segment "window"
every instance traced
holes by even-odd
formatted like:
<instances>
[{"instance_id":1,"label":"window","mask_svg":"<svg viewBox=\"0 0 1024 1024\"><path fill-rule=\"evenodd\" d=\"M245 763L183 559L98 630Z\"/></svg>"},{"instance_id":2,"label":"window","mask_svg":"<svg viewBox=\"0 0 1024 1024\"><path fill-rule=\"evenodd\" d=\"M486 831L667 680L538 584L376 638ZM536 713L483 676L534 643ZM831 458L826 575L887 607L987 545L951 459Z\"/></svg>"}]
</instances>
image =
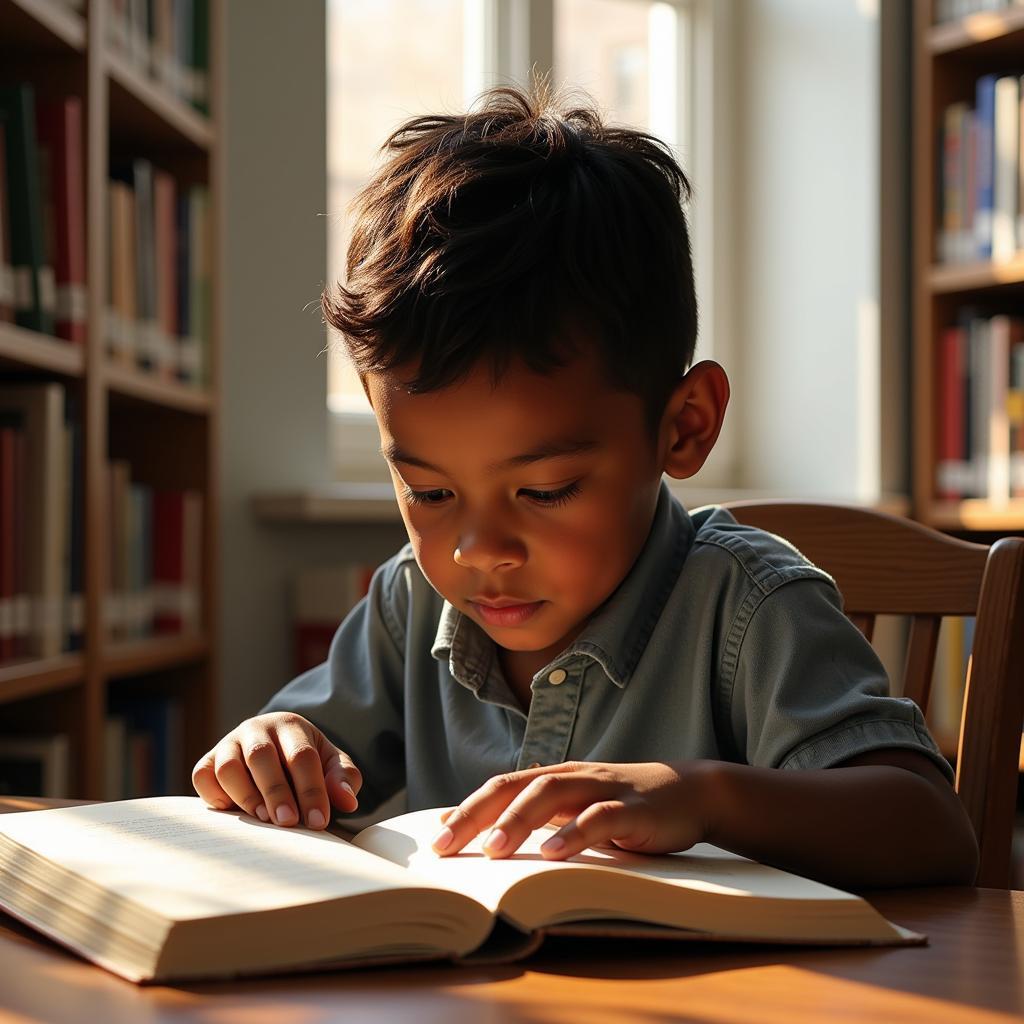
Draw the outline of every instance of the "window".
<instances>
[{"instance_id":1,"label":"window","mask_svg":"<svg viewBox=\"0 0 1024 1024\"><path fill-rule=\"evenodd\" d=\"M584 88L599 103L609 120L645 129L672 145L688 172L692 71L689 50L694 12L713 0L446 0L328 0L328 281L342 281L350 228L347 207L374 167L378 149L392 129L408 117L422 112L464 110L485 88L512 80L525 82L530 68L551 69L555 85ZM378 436L357 378L335 338L328 343L327 363L332 453L336 478L350 480L385 480L389 475L377 452Z\"/></svg>"}]
</instances>

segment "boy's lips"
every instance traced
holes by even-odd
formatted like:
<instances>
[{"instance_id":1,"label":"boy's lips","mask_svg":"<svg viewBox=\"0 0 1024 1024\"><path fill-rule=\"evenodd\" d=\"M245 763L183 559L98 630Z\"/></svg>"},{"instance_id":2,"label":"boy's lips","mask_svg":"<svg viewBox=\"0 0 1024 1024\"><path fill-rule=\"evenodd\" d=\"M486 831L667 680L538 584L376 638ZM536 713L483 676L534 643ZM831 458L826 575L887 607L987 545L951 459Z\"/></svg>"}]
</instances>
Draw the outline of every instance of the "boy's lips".
<instances>
[{"instance_id":1,"label":"boy's lips","mask_svg":"<svg viewBox=\"0 0 1024 1024\"><path fill-rule=\"evenodd\" d=\"M487 597L481 596L470 599L470 603L487 624L497 626L513 626L521 624L531 618L544 602L540 601L527 602L517 598L507 597Z\"/></svg>"}]
</instances>

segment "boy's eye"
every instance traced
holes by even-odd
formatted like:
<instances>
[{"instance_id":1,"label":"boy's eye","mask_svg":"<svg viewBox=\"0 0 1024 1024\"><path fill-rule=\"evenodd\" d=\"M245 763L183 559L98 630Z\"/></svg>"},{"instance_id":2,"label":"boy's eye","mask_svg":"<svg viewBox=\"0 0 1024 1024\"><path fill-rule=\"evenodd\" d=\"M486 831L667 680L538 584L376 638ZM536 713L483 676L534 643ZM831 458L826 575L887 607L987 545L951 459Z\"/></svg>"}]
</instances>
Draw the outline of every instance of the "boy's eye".
<instances>
[{"instance_id":1,"label":"boy's eye","mask_svg":"<svg viewBox=\"0 0 1024 1024\"><path fill-rule=\"evenodd\" d=\"M547 506L556 507L563 505L578 495L580 488L579 481L575 481L565 486L554 490L521 489L520 493L536 503Z\"/></svg>"},{"instance_id":2,"label":"boy's eye","mask_svg":"<svg viewBox=\"0 0 1024 1024\"><path fill-rule=\"evenodd\" d=\"M416 491L406 486L404 489L404 497L407 502L412 505L438 505L450 497L451 492L445 489L433 489L421 491Z\"/></svg>"}]
</instances>

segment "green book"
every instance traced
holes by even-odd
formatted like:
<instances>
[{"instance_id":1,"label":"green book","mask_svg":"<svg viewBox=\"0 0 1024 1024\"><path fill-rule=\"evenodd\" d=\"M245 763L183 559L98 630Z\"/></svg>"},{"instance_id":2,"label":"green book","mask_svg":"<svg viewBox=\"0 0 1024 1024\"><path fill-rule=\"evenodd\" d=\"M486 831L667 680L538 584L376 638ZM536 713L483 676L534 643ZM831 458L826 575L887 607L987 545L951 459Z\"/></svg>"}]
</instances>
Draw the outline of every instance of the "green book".
<instances>
[{"instance_id":1,"label":"green book","mask_svg":"<svg viewBox=\"0 0 1024 1024\"><path fill-rule=\"evenodd\" d=\"M15 281L15 321L18 325L47 334L54 334L56 293L53 269L47 257L43 224L42 177L37 141L34 91L27 82L0 88L0 118L4 126L7 163L8 206L10 219L11 260Z\"/></svg>"}]
</instances>

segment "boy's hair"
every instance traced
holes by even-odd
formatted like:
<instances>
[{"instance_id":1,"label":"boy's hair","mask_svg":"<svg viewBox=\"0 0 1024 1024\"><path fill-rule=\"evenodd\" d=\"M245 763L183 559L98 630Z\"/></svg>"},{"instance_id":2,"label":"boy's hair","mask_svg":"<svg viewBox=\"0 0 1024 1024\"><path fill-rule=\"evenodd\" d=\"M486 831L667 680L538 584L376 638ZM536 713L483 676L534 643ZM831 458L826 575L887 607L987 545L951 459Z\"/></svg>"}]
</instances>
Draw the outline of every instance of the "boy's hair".
<instances>
[{"instance_id":1,"label":"boy's hair","mask_svg":"<svg viewBox=\"0 0 1024 1024\"><path fill-rule=\"evenodd\" d=\"M462 115L426 115L406 121L387 140L381 150L391 154L354 201L355 224L347 259L347 282L322 294L324 319L341 333L359 375L414 363L417 376L406 384L413 393L437 390L462 380L481 360L489 362L495 384L514 359L543 374L563 365L586 344L598 345L611 385L644 398L650 427L656 428L669 394L692 360L697 332L697 313L689 237L682 202L691 196L690 184L666 145L646 132L606 125L593 103L567 108L543 80L535 80L529 92L506 86L484 93L480 107Z\"/></svg>"}]
</instances>

